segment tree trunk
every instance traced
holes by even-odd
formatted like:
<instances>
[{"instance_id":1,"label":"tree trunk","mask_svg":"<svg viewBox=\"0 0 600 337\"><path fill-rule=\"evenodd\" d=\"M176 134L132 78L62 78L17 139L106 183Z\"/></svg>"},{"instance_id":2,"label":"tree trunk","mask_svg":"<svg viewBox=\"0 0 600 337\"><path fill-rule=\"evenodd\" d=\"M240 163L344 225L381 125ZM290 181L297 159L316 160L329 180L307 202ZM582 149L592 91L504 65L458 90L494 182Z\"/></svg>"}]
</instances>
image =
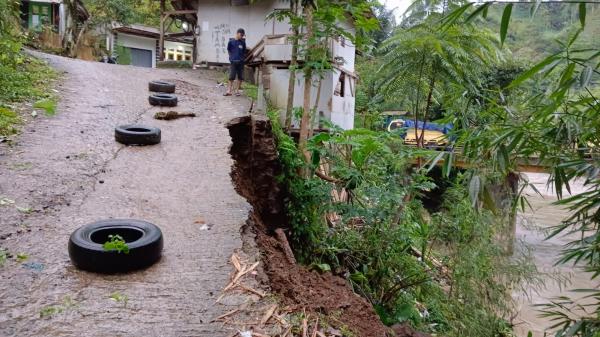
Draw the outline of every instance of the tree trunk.
<instances>
[{"instance_id":1,"label":"tree trunk","mask_svg":"<svg viewBox=\"0 0 600 337\"><path fill-rule=\"evenodd\" d=\"M63 38L62 44L64 52L69 56L73 47L74 23L73 18L77 16L76 9L76 4L75 0L65 0L64 4L65 4L68 13L65 28L65 32Z\"/></svg>"},{"instance_id":2,"label":"tree trunk","mask_svg":"<svg viewBox=\"0 0 600 337\"><path fill-rule=\"evenodd\" d=\"M299 31L298 27L294 25L292 28L293 35L292 42L292 47L290 65L290 74L288 86L288 91L286 111L285 124L285 129L290 130L291 126L293 110L293 104L295 91L296 71L295 67L297 66L298 60L299 38ZM296 0L291 3L292 11L294 16L298 14L299 0Z\"/></svg>"},{"instance_id":3,"label":"tree trunk","mask_svg":"<svg viewBox=\"0 0 600 337\"><path fill-rule=\"evenodd\" d=\"M304 82L304 95L302 116L300 126L299 147L302 152L304 152L306 148L307 139L308 140L311 117L311 100L312 78L312 69L306 69L304 72L305 79ZM308 156L306 159L309 160Z\"/></svg>"},{"instance_id":4,"label":"tree trunk","mask_svg":"<svg viewBox=\"0 0 600 337\"><path fill-rule=\"evenodd\" d=\"M77 58L77 49L86 31L87 31L89 19L84 24L77 35L77 36L71 49L69 52L69 56L73 58Z\"/></svg>"},{"instance_id":5,"label":"tree trunk","mask_svg":"<svg viewBox=\"0 0 600 337\"><path fill-rule=\"evenodd\" d=\"M423 74L424 67L425 63L425 54L423 53L419 72L418 83L415 100L414 115L414 124L415 132L414 130L415 135L415 139L417 143L417 147L421 147L421 144L419 143L418 126L418 120L420 104L419 105L420 95L420 91L421 87L420 84ZM420 157L418 160L418 166L420 166Z\"/></svg>"},{"instance_id":6,"label":"tree trunk","mask_svg":"<svg viewBox=\"0 0 600 337\"><path fill-rule=\"evenodd\" d=\"M431 106L433 93L435 84L435 76L432 70L432 73L429 86L429 90L423 117L423 124L420 137L419 138L417 142L419 145L420 143L423 148L424 146L424 134L427 121L426 120L428 116L428 112Z\"/></svg>"},{"instance_id":7,"label":"tree trunk","mask_svg":"<svg viewBox=\"0 0 600 337\"><path fill-rule=\"evenodd\" d=\"M314 132L315 123L314 122L315 117L318 116L318 106L320 99L321 96L322 78L320 78L317 87L317 92L316 99L314 105L312 109L311 117L311 121L309 131L309 138L313 136Z\"/></svg>"},{"instance_id":8,"label":"tree trunk","mask_svg":"<svg viewBox=\"0 0 600 337\"><path fill-rule=\"evenodd\" d=\"M160 0L160 22L159 49L159 60L163 62L165 57L164 50L165 27L165 23L166 17L164 16L165 8L165 0Z\"/></svg>"},{"instance_id":9,"label":"tree trunk","mask_svg":"<svg viewBox=\"0 0 600 337\"><path fill-rule=\"evenodd\" d=\"M313 72L309 65L307 64L309 60L306 60L304 74L304 95L302 116L300 126L299 145L299 149L304 155L306 161L310 163L310 154L306 150L306 144L308 139L311 117L311 105L310 107L311 100L312 78ZM306 22L307 31L306 36L306 48L310 49L313 37L313 10L312 6L308 5L304 7Z\"/></svg>"}]
</instances>

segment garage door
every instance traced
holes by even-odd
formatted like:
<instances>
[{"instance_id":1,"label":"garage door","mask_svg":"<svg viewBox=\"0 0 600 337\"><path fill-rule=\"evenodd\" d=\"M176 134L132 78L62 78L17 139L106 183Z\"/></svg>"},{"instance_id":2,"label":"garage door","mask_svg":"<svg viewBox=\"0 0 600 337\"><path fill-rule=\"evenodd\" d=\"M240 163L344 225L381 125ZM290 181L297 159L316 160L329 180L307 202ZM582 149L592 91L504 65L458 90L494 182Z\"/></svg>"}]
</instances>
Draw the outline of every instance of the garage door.
<instances>
[{"instance_id":1,"label":"garage door","mask_svg":"<svg viewBox=\"0 0 600 337\"><path fill-rule=\"evenodd\" d=\"M131 52L131 64L135 66L146 67L152 68L152 52L153 51L144 49L130 48Z\"/></svg>"}]
</instances>

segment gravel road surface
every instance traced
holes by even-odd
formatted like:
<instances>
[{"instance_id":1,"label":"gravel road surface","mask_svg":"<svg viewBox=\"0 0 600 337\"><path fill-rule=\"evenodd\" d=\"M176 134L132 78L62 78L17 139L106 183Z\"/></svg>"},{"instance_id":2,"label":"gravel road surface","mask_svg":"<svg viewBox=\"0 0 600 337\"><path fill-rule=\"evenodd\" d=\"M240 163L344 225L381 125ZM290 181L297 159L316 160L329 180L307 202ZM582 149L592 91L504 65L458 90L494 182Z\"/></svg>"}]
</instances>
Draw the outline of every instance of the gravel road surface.
<instances>
[{"instance_id":1,"label":"gravel road surface","mask_svg":"<svg viewBox=\"0 0 600 337\"><path fill-rule=\"evenodd\" d=\"M218 74L210 71L162 70L88 62L35 53L64 74L57 89L60 99L56 117L40 117L23 127L23 132L12 145L0 143L0 246L12 255L0 269L0 336L142 336L146 337L223 336L229 335L210 320L236 306L235 296L223 304L214 304L221 290L227 284L231 267L227 264L232 252L242 246L240 229L247 217L249 206L235 191L230 178L232 161L228 153L231 140L224 124L232 118L247 113L250 103L244 98L222 97L223 88L217 87ZM108 276L79 271L71 265L67 250L68 237L73 230L88 223L106 218L133 218L146 220L161 227L165 241L162 261L146 270L123 275ZM166 121L153 120L154 112L161 110L148 105L148 80L177 80L180 106L163 110L197 113L197 117ZM162 131L162 144L146 147L127 147L114 142L114 126L133 122L160 127Z\"/></svg>"}]
</instances>

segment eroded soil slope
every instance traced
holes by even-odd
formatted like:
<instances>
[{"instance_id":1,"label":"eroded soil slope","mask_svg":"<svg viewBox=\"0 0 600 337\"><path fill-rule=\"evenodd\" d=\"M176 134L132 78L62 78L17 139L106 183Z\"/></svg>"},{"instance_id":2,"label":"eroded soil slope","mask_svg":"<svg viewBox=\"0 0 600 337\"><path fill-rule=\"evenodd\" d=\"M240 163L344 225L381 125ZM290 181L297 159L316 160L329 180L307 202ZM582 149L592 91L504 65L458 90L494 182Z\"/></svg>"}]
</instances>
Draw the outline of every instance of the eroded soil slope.
<instances>
[{"instance_id":1,"label":"eroded soil slope","mask_svg":"<svg viewBox=\"0 0 600 337\"><path fill-rule=\"evenodd\" d=\"M270 288L280 295L285 303L296 310L323 314L336 318L333 324L348 328L358 336L365 337L381 337L392 334L391 330L384 326L370 304L352 291L343 278L328 273L322 274L312 271L300 265L290 262L281 243L274 237L273 232L276 228L286 228L286 220L283 202L285 196L276 179L281 170L278 161L277 152L269 122L263 117L243 117L232 120L228 125L233 142L231 153L235 161L233 176L237 189L252 205L254 209L248 223L254 230L258 247L261 251L264 270L268 277ZM405 327L395 327L396 336L425 336Z\"/></svg>"}]
</instances>

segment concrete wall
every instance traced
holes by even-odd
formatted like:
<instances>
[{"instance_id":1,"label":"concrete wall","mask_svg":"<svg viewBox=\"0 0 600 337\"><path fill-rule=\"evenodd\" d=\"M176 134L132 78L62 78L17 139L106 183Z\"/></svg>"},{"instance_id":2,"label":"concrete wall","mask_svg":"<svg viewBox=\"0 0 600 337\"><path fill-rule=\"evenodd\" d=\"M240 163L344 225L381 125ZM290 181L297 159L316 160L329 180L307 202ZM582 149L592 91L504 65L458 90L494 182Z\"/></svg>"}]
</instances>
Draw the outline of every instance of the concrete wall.
<instances>
[{"instance_id":1,"label":"concrete wall","mask_svg":"<svg viewBox=\"0 0 600 337\"><path fill-rule=\"evenodd\" d=\"M198 63L206 62L213 63L229 63L227 49L227 44L230 38L233 38L238 28L242 28L246 30L248 48L252 48L264 35L289 33L289 25L275 20L265 21L266 16L274 10L279 9L289 8L289 1L283 0L260 1L252 5L240 6L231 6L229 2L218 0L198 0L198 25L200 33L197 39Z\"/></svg>"},{"instance_id":2,"label":"concrete wall","mask_svg":"<svg viewBox=\"0 0 600 337\"><path fill-rule=\"evenodd\" d=\"M345 129L353 129L354 125L355 99L356 79L346 74L343 84L339 84L344 86L343 92L345 93L343 97L336 93L335 92L335 88L338 84L342 73L340 70L335 70L333 74L333 79L334 93L331 99L332 100L330 118L333 123Z\"/></svg>"},{"instance_id":3,"label":"concrete wall","mask_svg":"<svg viewBox=\"0 0 600 337\"><path fill-rule=\"evenodd\" d=\"M339 66L348 71L353 72L355 71L355 62L356 48L354 44L350 41L343 37L339 37L332 40L332 56L340 58L343 62L343 64L339 64ZM356 29L348 22L343 22L338 24L345 28L349 33L354 34Z\"/></svg>"},{"instance_id":4,"label":"concrete wall","mask_svg":"<svg viewBox=\"0 0 600 337\"><path fill-rule=\"evenodd\" d=\"M351 94L351 89L355 84L355 79L350 77L346 76L345 87L345 97L335 95L335 88L338 82L341 73L338 69L334 71L326 73L323 78L321 83L319 104L317 106L317 116L315 116L315 128L323 125L322 121L329 120L336 125L344 129L352 129L354 126L354 105L355 98ZM289 71L286 69L278 69L275 67L269 67L268 82L268 88L265 88L262 81L259 85L259 96L266 91L267 92L272 104L284 111L286 107L288 95ZM302 73L297 73L295 88L295 93L293 103L294 107L302 107L304 99L304 77ZM313 85L311 89L311 108L314 107L317 96L319 78L315 75L312 81ZM266 103L259 99L258 108L262 109L266 109ZM299 128L299 121L294 119L293 126ZM285 113L282 113L282 121L283 121Z\"/></svg>"}]
</instances>

